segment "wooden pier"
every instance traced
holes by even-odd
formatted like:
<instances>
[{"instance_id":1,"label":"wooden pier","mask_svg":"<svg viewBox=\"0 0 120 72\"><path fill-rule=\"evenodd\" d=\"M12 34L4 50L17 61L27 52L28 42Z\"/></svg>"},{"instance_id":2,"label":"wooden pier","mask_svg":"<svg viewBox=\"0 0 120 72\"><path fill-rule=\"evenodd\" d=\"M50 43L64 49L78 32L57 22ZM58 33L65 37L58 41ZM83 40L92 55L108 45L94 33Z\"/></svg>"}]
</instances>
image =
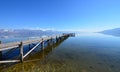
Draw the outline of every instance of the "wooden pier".
<instances>
[{"instance_id":1,"label":"wooden pier","mask_svg":"<svg viewBox=\"0 0 120 72\"><path fill-rule=\"evenodd\" d=\"M60 39L66 37L73 36L76 34L72 33L68 33L70 34L65 34L53 36L50 36L38 39L32 40L27 40L19 42L14 42L2 44L0 40L0 59L2 59L2 51L7 50L15 49L16 48L20 48L20 58L16 60L0 60L0 63L5 63L18 62L23 62L24 58L28 56L32 51L40 45L42 46L42 49L44 49L44 45L45 41L50 42L51 41L52 42L60 40ZM33 48L30 48L30 50L25 54L23 53L24 47L24 45L29 45L29 48L31 43L32 44L35 43L36 43Z\"/></svg>"}]
</instances>

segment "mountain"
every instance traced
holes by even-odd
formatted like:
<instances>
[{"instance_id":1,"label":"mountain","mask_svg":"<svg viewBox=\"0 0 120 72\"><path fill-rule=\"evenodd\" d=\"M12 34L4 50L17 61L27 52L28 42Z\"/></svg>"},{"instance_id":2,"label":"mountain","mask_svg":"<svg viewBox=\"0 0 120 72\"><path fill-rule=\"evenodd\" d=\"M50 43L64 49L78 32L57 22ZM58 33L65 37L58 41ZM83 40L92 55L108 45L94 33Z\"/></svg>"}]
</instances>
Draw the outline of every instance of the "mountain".
<instances>
[{"instance_id":1,"label":"mountain","mask_svg":"<svg viewBox=\"0 0 120 72\"><path fill-rule=\"evenodd\" d=\"M114 28L116 29L105 30L98 33L103 33L104 34L116 36L120 36L120 28Z\"/></svg>"},{"instance_id":2,"label":"mountain","mask_svg":"<svg viewBox=\"0 0 120 72\"><path fill-rule=\"evenodd\" d=\"M36 30L24 29L20 29L10 30L4 29L0 29L0 37L4 37L2 38L7 37L39 37L45 35L49 36L55 34L60 34L62 32L50 30L42 31L44 30Z\"/></svg>"}]
</instances>

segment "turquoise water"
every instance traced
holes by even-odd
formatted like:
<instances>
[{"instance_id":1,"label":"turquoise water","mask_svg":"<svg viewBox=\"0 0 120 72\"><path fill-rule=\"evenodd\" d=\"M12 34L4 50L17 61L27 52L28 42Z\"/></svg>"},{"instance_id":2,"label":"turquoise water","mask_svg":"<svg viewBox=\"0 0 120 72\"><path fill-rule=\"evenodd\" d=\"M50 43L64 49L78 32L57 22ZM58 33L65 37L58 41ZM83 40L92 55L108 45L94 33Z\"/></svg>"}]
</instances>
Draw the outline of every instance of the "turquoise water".
<instances>
[{"instance_id":1,"label":"turquoise water","mask_svg":"<svg viewBox=\"0 0 120 72\"><path fill-rule=\"evenodd\" d=\"M0 71L7 72L120 72L120 37L118 37L106 35L94 33L86 33L82 34L77 34L77 36L75 37L70 37L67 39L63 41L59 42L54 45L51 45L46 48L44 49L46 50L36 52L28 56L23 63L20 63L14 64L8 67L5 67L8 65L4 65L3 69Z\"/></svg>"}]
</instances>

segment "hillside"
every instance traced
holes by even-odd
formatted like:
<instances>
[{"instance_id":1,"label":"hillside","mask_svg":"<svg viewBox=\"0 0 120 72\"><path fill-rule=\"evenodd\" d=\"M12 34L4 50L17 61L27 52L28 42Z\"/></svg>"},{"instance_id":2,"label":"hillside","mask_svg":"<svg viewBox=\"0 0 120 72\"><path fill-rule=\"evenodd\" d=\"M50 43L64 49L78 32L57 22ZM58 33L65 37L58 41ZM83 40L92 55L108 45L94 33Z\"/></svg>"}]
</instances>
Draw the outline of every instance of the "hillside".
<instances>
[{"instance_id":1,"label":"hillside","mask_svg":"<svg viewBox=\"0 0 120 72\"><path fill-rule=\"evenodd\" d=\"M116 36L120 36L120 28L114 28L116 29L105 30L99 33L101 33L111 35Z\"/></svg>"}]
</instances>

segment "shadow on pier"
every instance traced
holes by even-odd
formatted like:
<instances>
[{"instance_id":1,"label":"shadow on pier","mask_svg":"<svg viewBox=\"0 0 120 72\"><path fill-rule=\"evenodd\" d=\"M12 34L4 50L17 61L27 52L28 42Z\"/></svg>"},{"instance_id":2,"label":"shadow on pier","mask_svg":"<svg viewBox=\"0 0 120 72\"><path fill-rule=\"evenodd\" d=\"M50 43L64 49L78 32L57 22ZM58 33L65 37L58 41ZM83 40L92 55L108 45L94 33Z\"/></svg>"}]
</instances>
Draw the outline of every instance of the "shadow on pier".
<instances>
[{"instance_id":1,"label":"shadow on pier","mask_svg":"<svg viewBox=\"0 0 120 72\"><path fill-rule=\"evenodd\" d=\"M45 59L49 56L50 52L51 54L53 50L59 46L62 42L68 38L69 37L65 37L63 38L58 40L54 40L51 42L52 41L48 42L49 41L43 42L45 43L44 46L45 44L44 49L43 49L41 45L43 44L40 44L34 51L29 54L31 55L29 55L25 58L23 63L14 63L0 64L0 72L16 72L16 70L19 71L24 71L22 72L27 71L29 71L26 69L29 69L36 65L36 64L39 65L45 62ZM12 49L8 51L10 53L15 52L14 49ZM19 58L19 55L16 56L12 58ZM19 53L19 48L18 50L16 50L16 54L17 52L18 51ZM3 56L7 56L7 52L6 54ZM14 56L15 54L15 53L13 53ZM26 47L28 47L27 45ZM9 69L10 67L10 71ZM34 44L33 45L34 47ZM32 45L31 46L32 48Z\"/></svg>"}]
</instances>

